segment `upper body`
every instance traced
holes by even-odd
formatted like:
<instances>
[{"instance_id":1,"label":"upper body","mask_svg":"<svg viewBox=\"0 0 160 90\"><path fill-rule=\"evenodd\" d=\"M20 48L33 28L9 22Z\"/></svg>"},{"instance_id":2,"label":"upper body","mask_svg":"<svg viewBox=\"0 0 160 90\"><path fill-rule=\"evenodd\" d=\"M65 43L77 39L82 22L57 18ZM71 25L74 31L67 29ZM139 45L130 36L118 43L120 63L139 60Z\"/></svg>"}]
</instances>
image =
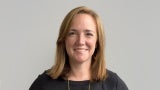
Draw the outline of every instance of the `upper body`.
<instances>
[{"instance_id":1,"label":"upper body","mask_svg":"<svg viewBox=\"0 0 160 90\"><path fill-rule=\"evenodd\" d=\"M78 7L72 10L67 14L62 23L60 28L58 37L57 42L57 46L55 58L55 64L48 72L41 75L39 77L33 84L30 89L31 90L66 90L67 84L68 86L68 90L77 90L81 89L86 86L87 81L89 82L88 87L89 89L90 85L92 87L88 90L101 90L99 89L108 90L106 89L113 90L127 90L126 86L125 85L121 79L115 74L109 71L106 71L106 66L104 54L105 42L103 26L101 22L100 17L92 10L86 7L82 6L83 7ZM71 81L67 83L66 85L66 81Z\"/></svg>"},{"instance_id":2,"label":"upper body","mask_svg":"<svg viewBox=\"0 0 160 90\"><path fill-rule=\"evenodd\" d=\"M49 75L47 75L45 71L43 74L39 75L39 76L33 83L29 90L68 90L68 81L61 78L56 79L52 79ZM91 82L90 85L90 90L128 90L127 86L125 84L120 78L117 74L111 71L108 71L108 77L107 79L103 81ZM88 90L89 82L88 80L83 80L85 81L69 81L70 90Z\"/></svg>"}]
</instances>

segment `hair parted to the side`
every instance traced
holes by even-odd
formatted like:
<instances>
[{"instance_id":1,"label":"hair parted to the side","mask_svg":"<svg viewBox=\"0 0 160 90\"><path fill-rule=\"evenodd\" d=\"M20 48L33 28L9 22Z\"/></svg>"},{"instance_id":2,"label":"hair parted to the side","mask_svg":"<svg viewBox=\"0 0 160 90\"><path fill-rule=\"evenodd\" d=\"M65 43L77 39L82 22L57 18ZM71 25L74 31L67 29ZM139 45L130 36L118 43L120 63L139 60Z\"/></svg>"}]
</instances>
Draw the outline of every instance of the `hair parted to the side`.
<instances>
[{"instance_id":1,"label":"hair parted to the side","mask_svg":"<svg viewBox=\"0 0 160 90\"><path fill-rule=\"evenodd\" d=\"M101 22L100 17L92 10L84 6L82 6L74 9L69 12L64 19L61 25L58 38L56 43L57 47L56 48L55 63L49 71L48 69L48 74L54 79L61 77L65 79L68 77L68 74L70 70L69 60L68 55L66 51L65 44L65 40L71 26L72 21L75 15L76 16L78 14L86 14L91 15L94 19L96 23L97 31L97 43L94 53L92 57L91 66L91 81L105 80L107 77L106 66L104 53L105 43L104 31L103 26Z\"/></svg>"}]
</instances>

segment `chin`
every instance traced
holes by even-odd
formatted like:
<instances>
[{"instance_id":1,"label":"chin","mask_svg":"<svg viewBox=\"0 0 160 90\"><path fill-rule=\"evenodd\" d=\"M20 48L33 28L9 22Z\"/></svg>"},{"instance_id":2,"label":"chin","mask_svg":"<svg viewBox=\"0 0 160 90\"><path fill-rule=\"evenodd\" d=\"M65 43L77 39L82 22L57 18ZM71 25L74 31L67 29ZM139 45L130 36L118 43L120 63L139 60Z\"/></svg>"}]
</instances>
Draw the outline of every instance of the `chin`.
<instances>
[{"instance_id":1,"label":"chin","mask_svg":"<svg viewBox=\"0 0 160 90\"><path fill-rule=\"evenodd\" d=\"M82 59L78 58L77 60L76 58L76 61L81 63L89 60L84 58Z\"/></svg>"}]
</instances>

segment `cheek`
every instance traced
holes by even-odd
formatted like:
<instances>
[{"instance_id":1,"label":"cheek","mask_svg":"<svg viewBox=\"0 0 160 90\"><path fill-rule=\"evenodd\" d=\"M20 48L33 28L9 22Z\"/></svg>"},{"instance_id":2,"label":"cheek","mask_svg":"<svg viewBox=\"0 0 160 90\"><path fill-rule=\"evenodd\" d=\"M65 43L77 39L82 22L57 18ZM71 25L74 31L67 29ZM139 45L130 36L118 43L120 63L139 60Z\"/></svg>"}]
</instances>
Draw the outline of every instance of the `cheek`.
<instances>
[{"instance_id":1,"label":"cheek","mask_svg":"<svg viewBox=\"0 0 160 90\"><path fill-rule=\"evenodd\" d=\"M65 46L67 53L68 54L69 54L71 45L70 46L70 41L69 40L65 40Z\"/></svg>"},{"instance_id":2,"label":"cheek","mask_svg":"<svg viewBox=\"0 0 160 90\"><path fill-rule=\"evenodd\" d=\"M66 48L72 47L74 42L74 40L68 39L67 40L66 38L65 43Z\"/></svg>"},{"instance_id":3,"label":"cheek","mask_svg":"<svg viewBox=\"0 0 160 90\"><path fill-rule=\"evenodd\" d=\"M88 43L90 46L90 47L95 48L96 46L97 41L94 39L93 40L89 40Z\"/></svg>"}]
</instances>

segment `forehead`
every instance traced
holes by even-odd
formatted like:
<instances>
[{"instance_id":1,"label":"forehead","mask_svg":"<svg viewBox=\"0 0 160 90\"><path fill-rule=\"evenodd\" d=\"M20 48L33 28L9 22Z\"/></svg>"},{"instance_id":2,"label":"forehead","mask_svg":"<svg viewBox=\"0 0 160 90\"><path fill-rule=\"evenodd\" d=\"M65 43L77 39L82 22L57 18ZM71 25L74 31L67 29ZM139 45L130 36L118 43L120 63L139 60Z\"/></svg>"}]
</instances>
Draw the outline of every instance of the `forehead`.
<instances>
[{"instance_id":1,"label":"forehead","mask_svg":"<svg viewBox=\"0 0 160 90\"><path fill-rule=\"evenodd\" d=\"M79 29L77 28L83 29L81 28L85 29L83 28L90 29L95 29L96 31L96 25L95 20L91 15L87 14L76 14L78 15L74 16L71 23L71 27L69 27L74 29L76 28Z\"/></svg>"}]
</instances>

